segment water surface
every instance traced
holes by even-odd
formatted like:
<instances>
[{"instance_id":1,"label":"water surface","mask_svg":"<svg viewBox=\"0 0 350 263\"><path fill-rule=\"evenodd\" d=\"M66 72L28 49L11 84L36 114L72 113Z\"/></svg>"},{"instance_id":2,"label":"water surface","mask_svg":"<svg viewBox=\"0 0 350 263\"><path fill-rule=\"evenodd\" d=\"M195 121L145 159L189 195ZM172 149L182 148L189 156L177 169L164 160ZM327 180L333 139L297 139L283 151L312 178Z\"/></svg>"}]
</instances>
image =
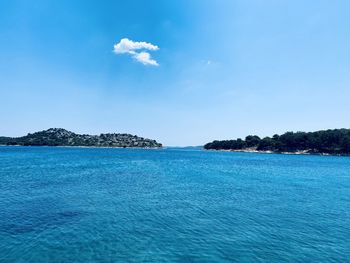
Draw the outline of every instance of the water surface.
<instances>
[{"instance_id":1,"label":"water surface","mask_svg":"<svg viewBox=\"0 0 350 263\"><path fill-rule=\"evenodd\" d=\"M177 262L350 262L350 157L306 156L221 152L173 149L155 150L129 149L29 147L0 147L0 262L162 262L166 261Z\"/></svg>"}]
</instances>

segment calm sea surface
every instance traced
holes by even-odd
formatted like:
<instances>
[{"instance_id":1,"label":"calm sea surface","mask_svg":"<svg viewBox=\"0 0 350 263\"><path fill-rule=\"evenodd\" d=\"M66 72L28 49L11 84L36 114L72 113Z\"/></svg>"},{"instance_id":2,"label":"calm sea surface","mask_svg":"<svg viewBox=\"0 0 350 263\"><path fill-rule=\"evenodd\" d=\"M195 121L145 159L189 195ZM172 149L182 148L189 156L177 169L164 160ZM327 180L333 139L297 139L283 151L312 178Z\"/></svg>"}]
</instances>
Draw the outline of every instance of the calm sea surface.
<instances>
[{"instance_id":1,"label":"calm sea surface","mask_svg":"<svg viewBox=\"0 0 350 263\"><path fill-rule=\"evenodd\" d=\"M29 147L0 147L0 262L226 262L350 262L350 157L308 156L219 152L172 149L159 150Z\"/></svg>"}]
</instances>

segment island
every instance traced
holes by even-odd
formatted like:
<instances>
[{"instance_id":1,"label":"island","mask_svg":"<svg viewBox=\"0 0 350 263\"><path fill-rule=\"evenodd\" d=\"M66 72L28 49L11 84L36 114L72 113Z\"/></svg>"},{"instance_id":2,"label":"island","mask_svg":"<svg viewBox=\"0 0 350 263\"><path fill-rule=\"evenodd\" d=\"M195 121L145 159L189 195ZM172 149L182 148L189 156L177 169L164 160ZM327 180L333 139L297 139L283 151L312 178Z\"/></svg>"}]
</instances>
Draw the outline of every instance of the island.
<instances>
[{"instance_id":1,"label":"island","mask_svg":"<svg viewBox=\"0 0 350 263\"><path fill-rule=\"evenodd\" d=\"M233 151L254 152L279 153L310 154L319 154L342 155L350 155L350 129L330 129L328 130L323 130L312 132L287 132L281 135L276 134L271 137L267 137L261 138L256 135L249 135L244 140L240 138L233 140L216 140L204 145L204 149L211 150L222 150Z\"/></svg>"},{"instance_id":2,"label":"island","mask_svg":"<svg viewBox=\"0 0 350 263\"><path fill-rule=\"evenodd\" d=\"M74 146L97 147L120 147L124 148L128 147L139 148L161 148L163 145L155 140L139 137L138 136L124 133L109 133L97 135L79 134L60 128L50 128L50 129L33 133L30 133L25 136L19 137L0 137L0 145L15 146Z\"/></svg>"}]
</instances>

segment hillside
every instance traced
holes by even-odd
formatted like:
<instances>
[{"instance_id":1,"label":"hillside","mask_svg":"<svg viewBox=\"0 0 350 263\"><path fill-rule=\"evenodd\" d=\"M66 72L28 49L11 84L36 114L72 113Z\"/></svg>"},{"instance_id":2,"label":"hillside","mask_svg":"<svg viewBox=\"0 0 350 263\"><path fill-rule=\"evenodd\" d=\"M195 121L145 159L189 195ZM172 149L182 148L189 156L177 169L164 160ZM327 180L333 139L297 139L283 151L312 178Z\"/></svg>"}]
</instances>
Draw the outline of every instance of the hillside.
<instances>
[{"instance_id":1,"label":"hillside","mask_svg":"<svg viewBox=\"0 0 350 263\"><path fill-rule=\"evenodd\" d=\"M0 137L0 145L10 145L33 146L79 146L112 147L130 147L153 148L158 148L163 146L154 140L139 137L135 135L115 133L110 133L97 135L77 134L61 128L50 128L50 129L33 133L22 137Z\"/></svg>"}]
</instances>

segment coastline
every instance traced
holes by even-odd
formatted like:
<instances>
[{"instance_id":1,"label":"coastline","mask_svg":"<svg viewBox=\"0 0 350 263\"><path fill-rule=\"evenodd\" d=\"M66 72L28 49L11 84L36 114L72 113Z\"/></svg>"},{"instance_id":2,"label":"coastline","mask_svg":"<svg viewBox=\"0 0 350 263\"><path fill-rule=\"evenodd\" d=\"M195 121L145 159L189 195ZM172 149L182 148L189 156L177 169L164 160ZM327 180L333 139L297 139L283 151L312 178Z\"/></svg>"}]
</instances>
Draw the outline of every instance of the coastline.
<instances>
[{"instance_id":1,"label":"coastline","mask_svg":"<svg viewBox=\"0 0 350 263\"><path fill-rule=\"evenodd\" d=\"M324 156L328 156L349 157L350 155L350 154L338 154L322 153L310 152L306 150L293 152L288 152L266 151L262 151L251 149L239 149L235 150L215 149L203 149L203 151L222 152L231 152L250 153L267 154L271 154L294 155L305 155ZM165 146L159 147L119 147L97 146L61 146L39 145L1 145L0 143L0 147L42 147L65 148L84 148L99 149L97 148L106 149L131 149L154 150L163 150L169 148Z\"/></svg>"},{"instance_id":2,"label":"coastline","mask_svg":"<svg viewBox=\"0 0 350 263\"><path fill-rule=\"evenodd\" d=\"M250 149L231 150L219 149L208 149L205 151L210 151L229 152L236 152L249 153L268 154L274 154L293 155L306 155L325 156L337 156L341 157L341 156L345 157L349 157L350 155L348 154L338 154L322 153L310 152L306 150L293 152L286 152L266 151L261 151Z\"/></svg>"},{"instance_id":3,"label":"coastline","mask_svg":"<svg viewBox=\"0 0 350 263\"><path fill-rule=\"evenodd\" d=\"M114 149L148 149L153 150L164 149L164 147L117 147L99 146L69 146L60 145L56 146L50 145L1 145L0 143L0 147L44 147L63 148L95 148Z\"/></svg>"}]
</instances>

